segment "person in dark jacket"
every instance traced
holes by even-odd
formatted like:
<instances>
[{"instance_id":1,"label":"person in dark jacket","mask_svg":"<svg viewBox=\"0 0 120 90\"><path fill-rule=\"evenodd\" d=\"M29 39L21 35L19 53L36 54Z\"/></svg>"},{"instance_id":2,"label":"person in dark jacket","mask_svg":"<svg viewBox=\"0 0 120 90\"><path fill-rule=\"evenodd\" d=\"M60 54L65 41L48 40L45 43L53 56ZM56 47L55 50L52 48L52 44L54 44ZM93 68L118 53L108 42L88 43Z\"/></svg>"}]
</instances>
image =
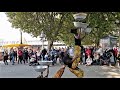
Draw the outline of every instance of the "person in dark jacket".
<instances>
[{"instance_id":1,"label":"person in dark jacket","mask_svg":"<svg viewBox=\"0 0 120 90\"><path fill-rule=\"evenodd\" d=\"M6 50L4 53L4 60L3 60L5 65L8 65L7 59L8 61L8 54Z\"/></svg>"},{"instance_id":2,"label":"person in dark jacket","mask_svg":"<svg viewBox=\"0 0 120 90\"><path fill-rule=\"evenodd\" d=\"M45 57L45 56L47 52L48 51L44 48L41 53L41 55L44 61Z\"/></svg>"},{"instance_id":3,"label":"person in dark jacket","mask_svg":"<svg viewBox=\"0 0 120 90\"><path fill-rule=\"evenodd\" d=\"M26 47L23 51L23 56L24 64L27 63L28 63L28 51Z\"/></svg>"}]
</instances>

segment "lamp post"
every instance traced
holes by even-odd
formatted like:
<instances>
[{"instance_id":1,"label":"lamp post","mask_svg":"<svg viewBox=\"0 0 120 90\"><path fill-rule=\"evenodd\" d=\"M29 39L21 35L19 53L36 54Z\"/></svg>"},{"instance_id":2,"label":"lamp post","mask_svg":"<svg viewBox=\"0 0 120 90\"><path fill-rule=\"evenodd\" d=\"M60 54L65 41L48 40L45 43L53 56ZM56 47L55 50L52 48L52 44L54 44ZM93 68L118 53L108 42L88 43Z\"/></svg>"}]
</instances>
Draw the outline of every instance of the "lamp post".
<instances>
[{"instance_id":1,"label":"lamp post","mask_svg":"<svg viewBox=\"0 0 120 90\"><path fill-rule=\"evenodd\" d=\"M45 35L43 31L42 31L40 36L42 43L42 51L44 49L44 45Z\"/></svg>"},{"instance_id":2,"label":"lamp post","mask_svg":"<svg viewBox=\"0 0 120 90\"><path fill-rule=\"evenodd\" d=\"M20 29L20 44L23 44L22 39L22 31Z\"/></svg>"}]
</instances>

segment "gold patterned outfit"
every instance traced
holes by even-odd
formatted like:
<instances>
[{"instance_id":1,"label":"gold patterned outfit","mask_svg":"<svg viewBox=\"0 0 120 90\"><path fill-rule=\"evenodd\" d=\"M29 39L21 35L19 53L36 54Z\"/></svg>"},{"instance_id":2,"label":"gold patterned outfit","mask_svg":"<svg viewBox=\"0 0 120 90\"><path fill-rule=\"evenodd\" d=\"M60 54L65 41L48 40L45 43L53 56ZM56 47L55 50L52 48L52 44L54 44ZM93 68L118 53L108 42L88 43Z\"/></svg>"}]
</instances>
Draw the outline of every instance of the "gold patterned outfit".
<instances>
[{"instance_id":1,"label":"gold patterned outfit","mask_svg":"<svg viewBox=\"0 0 120 90\"><path fill-rule=\"evenodd\" d=\"M74 52L74 56L77 57L72 63L70 68L69 66L69 70L79 78L82 78L84 75L84 73L82 69L78 68L78 65L80 61L81 49L80 45L80 41L79 40L81 39L76 39L75 37L75 43ZM66 67L61 67L63 68L60 68L54 76L53 78L61 78L62 74L63 75L65 68Z\"/></svg>"}]
</instances>

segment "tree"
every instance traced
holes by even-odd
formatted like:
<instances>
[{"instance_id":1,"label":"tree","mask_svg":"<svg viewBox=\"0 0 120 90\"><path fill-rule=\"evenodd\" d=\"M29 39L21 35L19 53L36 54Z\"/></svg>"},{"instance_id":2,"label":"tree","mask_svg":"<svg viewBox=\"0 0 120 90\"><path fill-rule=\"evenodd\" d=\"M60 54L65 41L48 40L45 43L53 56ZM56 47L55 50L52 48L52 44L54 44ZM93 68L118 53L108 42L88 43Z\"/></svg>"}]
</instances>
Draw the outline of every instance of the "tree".
<instances>
[{"instance_id":1,"label":"tree","mask_svg":"<svg viewBox=\"0 0 120 90\"><path fill-rule=\"evenodd\" d=\"M48 47L50 48L53 44L54 41L56 41L60 40L69 45L73 45L74 43L73 36L74 35L70 33L70 30L73 28L75 28L72 22L74 21L74 19L72 15L74 13L78 13L76 12L8 12L6 13L8 17L10 22L11 22L13 27L15 28L19 28L23 31L31 34L35 37L39 36L42 30L46 36L47 39L49 43ZM99 43L99 39L106 35L112 34L112 31L117 31L114 28L116 27L115 22L115 18L120 19L120 13L118 12L86 12L87 14L87 18L85 20L86 23L89 23L89 27L93 28L92 29L92 32L84 38L85 39L81 42L88 43L87 40L90 43L95 42L97 44ZM89 40L88 39L89 37Z\"/></svg>"},{"instance_id":2,"label":"tree","mask_svg":"<svg viewBox=\"0 0 120 90\"><path fill-rule=\"evenodd\" d=\"M113 28L117 27L115 25L116 14L118 17L116 18L120 19L120 13L116 12L118 13L108 12L88 12L88 14L86 20L88 24L89 22L90 26L91 28L92 26L92 31L89 35L90 38L92 38L92 42L95 42L98 46L99 42L99 39L107 35L112 34L114 34L111 32L116 30Z\"/></svg>"},{"instance_id":3,"label":"tree","mask_svg":"<svg viewBox=\"0 0 120 90\"><path fill-rule=\"evenodd\" d=\"M8 12L6 13L8 17L10 22L11 22L13 27L15 28L19 28L23 31L31 34L35 37L39 36L42 30L46 36L46 37L48 41L48 49L50 49L53 44L53 42L60 39L61 37L62 39L62 35L64 35L68 33L70 28L74 25L71 24L71 22L73 18L71 15L73 15L69 12L61 12L63 13L59 12Z\"/></svg>"}]
</instances>

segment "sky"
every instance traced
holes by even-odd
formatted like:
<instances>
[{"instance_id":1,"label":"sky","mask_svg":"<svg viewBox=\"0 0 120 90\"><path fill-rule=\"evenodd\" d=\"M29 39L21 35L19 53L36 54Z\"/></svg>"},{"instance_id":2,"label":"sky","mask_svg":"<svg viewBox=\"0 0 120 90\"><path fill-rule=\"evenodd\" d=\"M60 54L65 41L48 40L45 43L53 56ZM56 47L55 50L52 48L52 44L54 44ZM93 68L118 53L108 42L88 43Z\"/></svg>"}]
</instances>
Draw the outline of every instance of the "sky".
<instances>
[{"instance_id":1,"label":"sky","mask_svg":"<svg viewBox=\"0 0 120 90\"><path fill-rule=\"evenodd\" d=\"M12 28L12 24L8 21L8 18L4 12L0 12L0 40L3 39L1 40L8 41L16 41L20 40L20 33L19 29ZM34 38L30 35L26 33L23 33L23 37L27 40L39 40L39 38Z\"/></svg>"}]
</instances>

